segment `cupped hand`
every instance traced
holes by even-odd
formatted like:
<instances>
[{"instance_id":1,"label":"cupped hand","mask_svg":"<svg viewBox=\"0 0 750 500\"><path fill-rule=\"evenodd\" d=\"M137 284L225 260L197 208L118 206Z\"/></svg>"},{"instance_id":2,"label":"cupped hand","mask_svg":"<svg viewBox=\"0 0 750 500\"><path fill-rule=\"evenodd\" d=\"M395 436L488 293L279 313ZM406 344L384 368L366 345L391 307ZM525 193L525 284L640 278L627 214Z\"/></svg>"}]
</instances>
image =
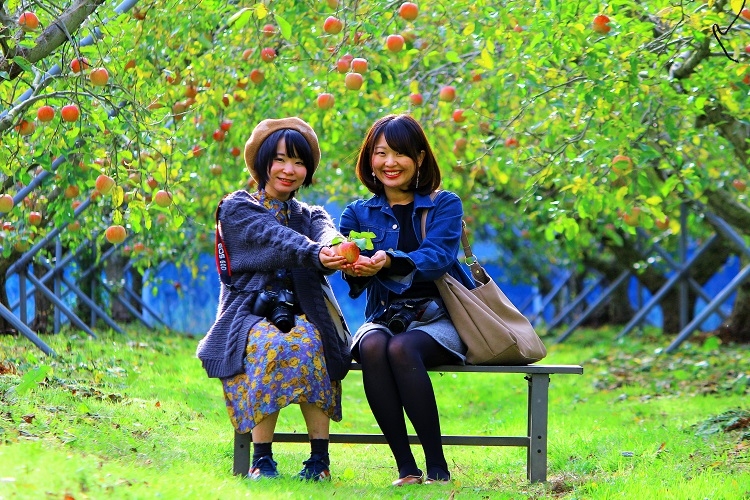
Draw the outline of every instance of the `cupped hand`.
<instances>
[{"instance_id":1,"label":"cupped hand","mask_svg":"<svg viewBox=\"0 0 750 500\"><path fill-rule=\"evenodd\" d=\"M328 247L323 247L319 254L319 259L322 265L328 269L337 270L341 270L345 268L349 265L344 257L337 254L332 248Z\"/></svg>"},{"instance_id":2,"label":"cupped hand","mask_svg":"<svg viewBox=\"0 0 750 500\"><path fill-rule=\"evenodd\" d=\"M360 256L360 258L352 264L351 272L347 273L353 275L366 277L373 276L376 274L386 265L388 257L385 251L379 250L373 256L369 257Z\"/></svg>"}]
</instances>

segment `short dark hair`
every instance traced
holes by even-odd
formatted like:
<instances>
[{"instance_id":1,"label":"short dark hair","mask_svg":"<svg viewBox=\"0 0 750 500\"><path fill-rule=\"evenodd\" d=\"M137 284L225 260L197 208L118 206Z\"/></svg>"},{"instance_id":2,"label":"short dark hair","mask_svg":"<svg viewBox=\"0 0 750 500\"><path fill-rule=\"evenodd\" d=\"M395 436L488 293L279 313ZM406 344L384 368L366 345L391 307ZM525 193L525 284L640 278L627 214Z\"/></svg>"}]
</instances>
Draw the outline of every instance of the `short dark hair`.
<instances>
[{"instance_id":1,"label":"short dark hair","mask_svg":"<svg viewBox=\"0 0 750 500\"><path fill-rule=\"evenodd\" d=\"M302 186L306 187L311 185L315 167L313 155L310 145L302 134L293 129L281 129L274 132L265 139L258 150L255 160L255 171L259 179L257 179L259 188L264 189L269 177L270 168L277 152L276 148L279 141L284 139L288 157L301 159L306 168L306 176Z\"/></svg>"},{"instance_id":2,"label":"short dark hair","mask_svg":"<svg viewBox=\"0 0 750 500\"><path fill-rule=\"evenodd\" d=\"M423 129L417 120L407 114L390 114L376 121L368 131L360 149L356 170L358 178L369 191L375 194L381 194L385 191L383 185L374 178L371 162L375 144L382 134L390 148L399 153L407 156L416 163L419 173L419 186L416 187L416 174L409 185L409 189L427 195L440 187L441 179L440 169ZM424 157L420 167L418 158L424 150Z\"/></svg>"}]
</instances>

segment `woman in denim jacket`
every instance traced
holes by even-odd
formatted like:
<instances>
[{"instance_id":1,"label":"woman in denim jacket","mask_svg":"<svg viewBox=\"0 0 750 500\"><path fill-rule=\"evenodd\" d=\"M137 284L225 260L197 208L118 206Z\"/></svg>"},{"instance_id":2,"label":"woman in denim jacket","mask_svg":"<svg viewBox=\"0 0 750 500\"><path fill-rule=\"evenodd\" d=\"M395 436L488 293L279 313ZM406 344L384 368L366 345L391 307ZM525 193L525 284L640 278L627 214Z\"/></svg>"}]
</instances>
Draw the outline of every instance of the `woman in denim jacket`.
<instances>
[{"instance_id":1,"label":"woman in denim jacket","mask_svg":"<svg viewBox=\"0 0 750 500\"><path fill-rule=\"evenodd\" d=\"M366 290L366 321L353 338L352 354L362 365L364 387L369 404L395 458L399 476L393 485L445 482L451 478L442 447L439 417L434 393L427 369L440 364L464 364L466 349L442 304L438 290L433 281L448 272L469 288L475 287L471 277L461 266L458 259L462 228L462 205L459 196L447 191L437 191L441 181L439 167L421 125L409 115L389 115L377 121L369 130L361 148L356 169L358 178L375 195L369 199L356 201L347 206L341 216L340 232L346 236L352 231L374 233L373 250L363 252L355 263L343 271L350 288L350 296L355 298ZM409 446L404 411L413 425L424 450L427 478L418 466ZM421 215L426 210L426 238L421 237Z\"/></svg>"}]
</instances>

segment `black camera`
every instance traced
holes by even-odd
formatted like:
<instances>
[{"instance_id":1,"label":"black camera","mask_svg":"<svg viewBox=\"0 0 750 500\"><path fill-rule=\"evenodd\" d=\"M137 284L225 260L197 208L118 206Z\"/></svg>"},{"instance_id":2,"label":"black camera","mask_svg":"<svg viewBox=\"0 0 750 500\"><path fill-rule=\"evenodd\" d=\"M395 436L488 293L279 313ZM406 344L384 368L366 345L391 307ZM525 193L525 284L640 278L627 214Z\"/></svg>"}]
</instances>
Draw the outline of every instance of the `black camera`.
<instances>
[{"instance_id":1,"label":"black camera","mask_svg":"<svg viewBox=\"0 0 750 500\"><path fill-rule=\"evenodd\" d=\"M287 333L295 326L295 298L293 292L287 289L276 292L263 290L257 294L253 304L252 313L257 316L265 317L283 333Z\"/></svg>"},{"instance_id":2,"label":"black camera","mask_svg":"<svg viewBox=\"0 0 750 500\"><path fill-rule=\"evenodd\" d=\"M394 303L389 308L389 318L386 325L393 333L402 333L414 321L420 318L424 310L423 306L425 301L407 301Z\"/></svg>"}]
</instances>

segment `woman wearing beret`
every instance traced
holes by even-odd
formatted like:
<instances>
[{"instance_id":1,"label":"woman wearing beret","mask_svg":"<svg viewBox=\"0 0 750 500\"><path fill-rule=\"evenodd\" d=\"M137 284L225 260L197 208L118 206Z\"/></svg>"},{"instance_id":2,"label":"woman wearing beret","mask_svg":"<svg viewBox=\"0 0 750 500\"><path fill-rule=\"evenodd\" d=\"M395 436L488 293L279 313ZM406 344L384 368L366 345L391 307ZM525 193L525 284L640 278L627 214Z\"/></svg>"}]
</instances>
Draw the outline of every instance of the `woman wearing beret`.
<instances>
[{"instance_id":1,"label":"woman wearing beret","mask_svg":"<svg viewBox=\"0 0 750 500\"><path fill-rule=\"evenodd\" d=\"M365 322L354 335L352 353L362 366L363 382L367 400L394 456L399 476L392 484L396 486L441 483L451 480L443 450L437 404L427 368L443 364L465 364L466 349L444 307L434 280L448 272L470 289L475 287L470 275L459 265L458 254L462 231L462 203L457 195L448 191L437 191L441 181L440 169L422 127L410 115L388 115L375 122L369 130L360 149L356 170L359 181L374 194L371 198L350 203L342 213L339 230L346 236L352 231L373 233L373 250L364 252L354 264L343 269L352 298L366 291ZM426 470L419 468L410 448L404 412L412 423L424 451ZM425 236L422 232L422 215L426 213Z\"/></svg>"},{"instance_id":2,"label":"woman wearing beret","mask_svg":"<svg viewBox=\"0 0 750 500\"><path fill-rule=\"evenodd\" d=\"M341 381L349 370L351 359L347 339L339 336L325 300L321 284L327 284L326 276L344 267L347 262L327 245L338 234L330 217L322 207L310 206L297 200L295 194L300 187L309 186L320 160L320 150L316 134L307 123L296 117L263 120L256 126L245 146L245 163L259 186L254 194L241 189L226 196L217 209L217 263L222 280L216 321L199 344L197 354L209 376L221 379L230 419L238 433L252 432L253 454L249 477L254 479L279 477L272 451L274 431L280 409L298 403L305 421L311 445L311 454L298 476L302 479L316 481L330 479L328 445L330 420L341 421Z\"/></svg>"}]
</instances>

